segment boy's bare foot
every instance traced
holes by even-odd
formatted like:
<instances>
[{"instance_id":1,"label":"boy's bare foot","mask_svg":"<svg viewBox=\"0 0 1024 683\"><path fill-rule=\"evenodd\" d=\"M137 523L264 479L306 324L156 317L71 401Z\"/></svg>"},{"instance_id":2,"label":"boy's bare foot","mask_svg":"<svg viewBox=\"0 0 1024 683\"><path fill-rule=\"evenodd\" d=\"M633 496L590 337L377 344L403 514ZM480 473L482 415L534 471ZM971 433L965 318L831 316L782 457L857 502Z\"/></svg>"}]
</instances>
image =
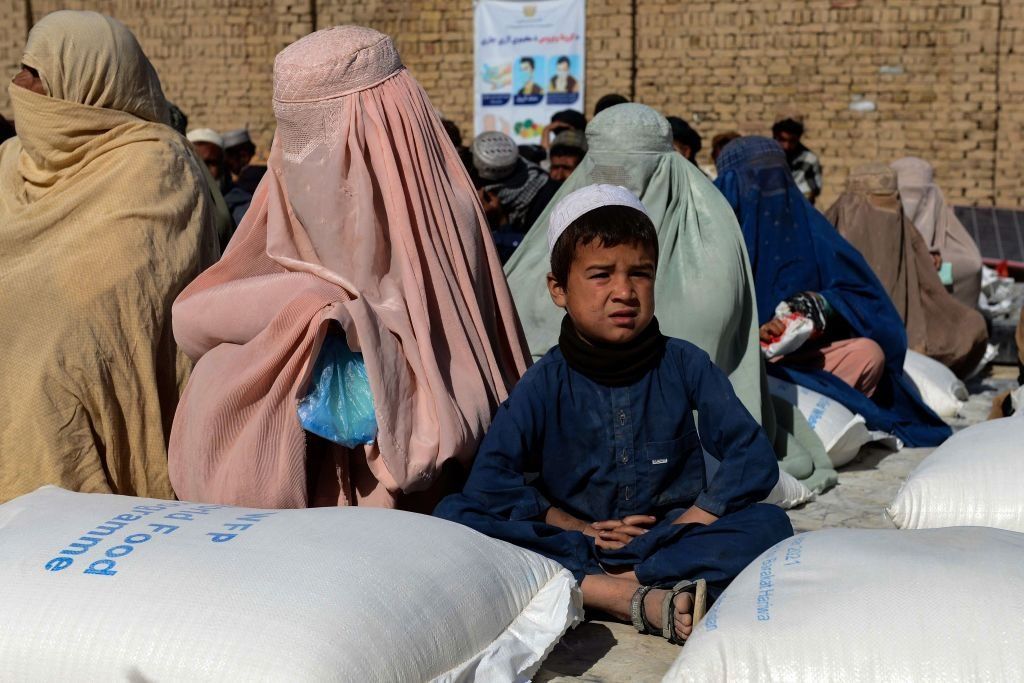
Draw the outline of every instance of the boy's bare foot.
<instances>
[{"instance_id":1,"label":"boy's bare foot","mask_svg":"<svg viewBox=\"0 0 1024 683\"><path fill-rule=\"evenodd\" d=\"M672 616L674 623L674 630L680 639L689 637L693 629L694 596L690 593L684 592L677 595L674 601ZM663 629L662 616L662 606L665 599L671 594L671 590L653 589L644 598L644 609L645 617L650 626L659 629Z\"/></svg>"}]
</instances>

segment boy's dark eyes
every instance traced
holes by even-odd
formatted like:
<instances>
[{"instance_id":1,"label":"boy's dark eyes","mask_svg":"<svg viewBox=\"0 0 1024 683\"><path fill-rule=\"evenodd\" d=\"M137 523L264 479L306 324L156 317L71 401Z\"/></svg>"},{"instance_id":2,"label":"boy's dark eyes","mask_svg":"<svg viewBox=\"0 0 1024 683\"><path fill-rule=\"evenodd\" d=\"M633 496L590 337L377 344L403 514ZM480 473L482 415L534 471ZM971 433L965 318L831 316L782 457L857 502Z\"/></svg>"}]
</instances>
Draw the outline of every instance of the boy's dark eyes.
<instances>
[{"instance_id":1,"label":"boy's dark eyes","mask_svg":"<svg viewBox=\"0 0 1024 683\"><path fill-rule=\"evenodd\" d=\"M647 270L639 270L637 271L631 271L628 276L635 278L643 278L648 279L653 277L653 271ZM610 272L594 272L589 277L589 279L606 279L610 277Z\"/></svg>"}]
</instances>

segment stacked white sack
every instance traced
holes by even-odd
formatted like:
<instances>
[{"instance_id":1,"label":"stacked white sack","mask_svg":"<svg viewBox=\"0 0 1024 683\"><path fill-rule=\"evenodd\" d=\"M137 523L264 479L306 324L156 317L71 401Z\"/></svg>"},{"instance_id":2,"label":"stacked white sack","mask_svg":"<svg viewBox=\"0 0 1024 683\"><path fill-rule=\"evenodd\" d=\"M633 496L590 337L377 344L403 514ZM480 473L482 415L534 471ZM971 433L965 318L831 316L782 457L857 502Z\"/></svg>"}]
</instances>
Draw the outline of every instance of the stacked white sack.
<instances>
[{"instance_id":1,"label":"stacked white sack","mask_svg":"<svg viewBox=\"0 0 1024 683\"><path fill-rule=\"evenodd\" d=\"M0 631L0 667L4 680L309 681L313 680L406 681L522 680L531 676L566 629L578 622L582 609L573 577L559 565L540 556L436 518L390 510L351 507L298 510L257 510L96 494L82 494L46 487L0 506L0 604L4 609Z\"/></svg>"},{"instance_id":2,"label":"stacked white sack","mask_svg":"<svg viewBox=\"0 0 1024 683\"><path fill-rule=\"evenodd\" d=\"M815 498L815 494L805 485L780 467L779 480L769 495L763 502L775 505L783 509L789 509L807 503Z\"/></svg>"},{"instance_id":3,"label":"stacked white sack","mask_svg":"<svg viewBox=\"0 0 1024 683\"><path fill-rule=\"evenodd\" d=\"M915 529L958 526L985 526L1024 532L1024 416L1015 416L977 424L955 434L921 462L909 476L885 512L899 528Z\"/></svg>"},{"instance_id":4,"label":"stacked white sack","mask_svg":"<svg viewBox=\"0 0 1024 683\"><path fill-rule=\"evenodd\" d=\"M772 394L797 407L807 420L809 425L822 442L834 467L842 467L855 459L861 448L868 443L876 443L897 450L902 448L902 443L895 436L882 432L869 430L863 417L854 413L837 401L805 387L792 384L769 376L769 389Z\"/></svg>"},{"instance_id":5,"label":"stacked white sack","mask_svg":"<svg viewBox=\"0 0 1024 683\"><path fill-rule=\"evenodd\" d=\"M1002 530L963 527L918 531L831 529L801 534L775 545L740 573L700 623L665 678L665 682L746 681L842 681L846 683L886 681L1019 681L1024 679L1024 534Z\"/></svg>"},{"instance_id":6,"label":"stacked white sack","mask_svg":"<svg viewBox=\"0 0 1024 683\"><path fill-rule=\"evenodd\" d=\"M941 363L920 353L908 349L904 364L904 372L918 390L924 403L941 418L953 418L962 410L964 402L968 400L969 393L964 383L947 367Z\"/></svg>"}]
</instances>

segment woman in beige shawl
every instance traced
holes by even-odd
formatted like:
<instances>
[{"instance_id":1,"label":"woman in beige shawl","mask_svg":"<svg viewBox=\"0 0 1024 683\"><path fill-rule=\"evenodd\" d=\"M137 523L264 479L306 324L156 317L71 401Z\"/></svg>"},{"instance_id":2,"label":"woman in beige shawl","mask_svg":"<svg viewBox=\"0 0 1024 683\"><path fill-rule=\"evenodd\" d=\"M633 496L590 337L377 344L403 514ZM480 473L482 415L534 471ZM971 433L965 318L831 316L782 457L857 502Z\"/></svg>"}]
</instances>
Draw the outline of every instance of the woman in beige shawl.
<instances>
[{"instance_id":1,"label":"woman in beige shawl","mask_svg":"<svg viewBox=\"0 0 1024 683\"><path fill-rule=\"evenodd\" d=\"M470 462L496 408L527 367L528 359L515 311L473 186L427 96L402 65L391 39L369 28L339 27L310 34L279 53L274 66L274 107L278 127L265 176L223 259L186 289L174 306L175 338L197 363L175 420L170 449L171 478L176 492L183 499L264 507L354 504L430 508L430 494L411 501L406 493L440 494L443 465ZM363 353L378 427L375 443L351 449L314 439L302 430L296 405L308 389L314 362L328 333L342 335L352 350Z\"/></svg>"},{"instance_id":2,"label":"woman in beige shawl","mask_svg":"<svg viewBox=\"0 0 1024 683\"><path fill-rule=\"evenodd\" d=\"M849 176L845 191L826 213L828 219L850 243L860 251L887 291L906 327L909 348L941 362L963 377L978 365L986 349L987 331L984 319L978 311L959 302L945 290L934 267L934 263L924 239L903 211L897 186L896 172L884 164L868 164L854 168Z\"/></svg>"},{"instance_id":3,"label":"woman in beige shawl","mask_svg":"<svg viewBox=\"0 0 1024 683\"><path fill-rule=\"evenodd\" d=\"M956 217L952 207L946 204L942 191L933 181L934 169L927 161L914 157L906 157L895 161L890 165L896 172L899 192L903 210L920 232L930 252L952 267L952 293L957 300L972 309L977 309L981 285L982 256L972 237Z\"/></svg>"},{"instance_id":4,"label":"woman in beige shawl","mask_svg":"<svg viewBox=\"0 0 1024 683\"><path fill-rule=\"evenodd\" d=\"M50 483L74 490L171 498L165 453L172 419L188 367L187 359L178 356L170 328L171 302L215 255L215 239L201 165L184 138L167 125L167 107L157 75L130 31L114 19L91 12L60 11L47 16L31 30L22 60L24 68L9 89L19 133L0 147L0 453L0 502Z\"/></svg>"}]
</instances>

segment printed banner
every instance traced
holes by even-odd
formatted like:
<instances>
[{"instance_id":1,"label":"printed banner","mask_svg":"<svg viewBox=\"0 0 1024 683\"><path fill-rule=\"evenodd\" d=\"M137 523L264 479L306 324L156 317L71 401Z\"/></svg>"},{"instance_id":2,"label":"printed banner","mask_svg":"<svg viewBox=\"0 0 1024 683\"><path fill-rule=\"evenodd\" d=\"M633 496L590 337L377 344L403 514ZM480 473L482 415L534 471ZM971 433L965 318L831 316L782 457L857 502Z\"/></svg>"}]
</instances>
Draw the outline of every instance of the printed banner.
<instances>
[{"instance_id":1,"label":"printed banner","mask_svg":"<svg viewBox=\"0 0 1024 683\"><path fill-rule=\"evenodd\" d=\"M583 111L585 72L585 0L541 0L534 2L521 2L506 0L477 0L475 4L475 134L495 129L508 134L520 144L540 144L542 131L554 113L567 109Z\"/></svg>"}]
</instances>

